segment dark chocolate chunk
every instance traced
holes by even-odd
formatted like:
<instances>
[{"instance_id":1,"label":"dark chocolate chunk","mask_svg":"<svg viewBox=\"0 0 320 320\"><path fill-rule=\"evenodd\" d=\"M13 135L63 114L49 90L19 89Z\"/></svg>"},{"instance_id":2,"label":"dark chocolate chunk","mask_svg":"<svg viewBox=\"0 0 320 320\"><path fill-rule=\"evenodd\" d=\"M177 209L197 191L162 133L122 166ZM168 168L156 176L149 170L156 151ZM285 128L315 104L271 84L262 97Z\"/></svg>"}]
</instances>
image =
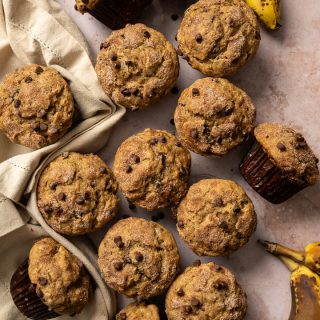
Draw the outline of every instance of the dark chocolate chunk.
<instances>
[{"instance_id":1,"label":"dark chocolate chunk","mask_svg":"<svg viewBox=\"0 0 320 320\"><path fill-rule=\"evenodd\" d=\"M181 297L185 295L185 293L183 289L181 288L177 291L177 295Z\"/></svg>"},{"instance_id":2,"label":"dark chocolate chunk","mask_svg":"<svg viewBox=\"0 0 320 320\"><path fill-rule=\"evenodd\" d=\"M201 306L201 302L196 298L193 297L191 300L191 305L195 307L200 307Z\"/></svg>"},{"instance_id":3,"label":"dark chocolate chunk","mask_svg":"<svg viewBox=\"0 0 320 320\"><path fill-rule=\"evenodd\" d=\"M131 93L129 89L125 88L123 89L122 89L121 93L123 94L121 95L128 96L126 97L131 96Z\"/></svg>"},{"instance_id":4,"label":"dark chocolate chunk","mask_svg":"<svg viewBox=\"0 0 320 320\"><path fill-rule=\"evenodd\" d=\"M45 123L41 123L39 127L40 131L45 131L49 128L48 127Z\"/></svg>"},{"instance_id":5,"label":"dark chocolate chunk","mask_svg":"<svg viewBox=\"0 0 320 320\"><path fill-rule=\"evenodd\" d=\"M224 205L223 200L221 197L217 197L214 202L215 206L218 207L222 207Z\"/></svg>"},{"instance_id":6,"label":"dark chocolate chunk","mask_svg":"<svg viewBox=\"0 0 320 320\"><path fill-rule=\"evenodd\" d=\"M123 264L120 262L116 262L115 264L114 262L114 267L116 271L121 271L123 268Z\"/></svg>"},{"instance_id":7,"label":"dark chocolate chunk","mask_svg":"<svg viewBox=\"0 0 320 320\"><path fill-rule=\"evenodd\" d=\"M201 43L203 39L202 35L198 33L199 34L196 34L195 38L196 42Z\"/></svg>"},{"instance_id":8,"label":"dark chocolate chunk","mask_svg":"<svg viewBox=\"0 0 320 320\"><path fill-rule=\"evenodd\" d=\"M44 71L43 68L41 66L37 66L35 72L38 76L40 74Z\"/></svg>"},{"instance_id":9,"label":"dark chocolate chunk","mask_svg":"<svg viewBox=\"0 0 320 320\"><path fill-rule=\"evenodd\" d=\"M107 173L107 168L105 167L100 167L99 170L100 173L103 174Z\"/></svg>"},{"instance_id":10,"label":"dark chocolate chunk","mask_svg":"<svg viewBox=\"0 0 320 320\"><path fill-rule=\"evenodd\" d=\"M27 83L31 83L33 79L31 78L33 77L29 76L25 78L25 82Z\"/></svg>"},{"instance_id":11,"label":"dark chocolate chunk","mask_svg":"<svg viewBox=\"0 0 320 320\"><path fill-rule=\"evenodd\" d=\"M117 54L112 54L111 56L111 60L114 61L116 61L118 58Z\"/></svg>"},{"instance_id":12,"label":"dark chocolate chunk","mask_svg":"<svg viewBox=\"0 0 320 320\"><path fill-rule=\"evenodd\" d=\"M133 170L131 166L129 166L131 165L127 166L126 171L126 173L131 173Z\"/></svg>"},{"instance_id":13,"label":"dark chocolate chunk","mask_svg":"<svg viewBox=\"0 0 320 320\"><path fill-rule=\"evenodd\" d=\"M85 200L83 196L77 196L75 200L76 203L80 205L84 204L85 202Z\"/></svg>"},{"instance_id":14,"label":"dark chocolate chunk","mask_svg":"<svg viewBox=\"0 0 320 320\"><path fill-rule=\"evenodd\" d=\"M199 96L200 94L200 92L198 88L193 88L192 91L192 95L195 96Z\"/></svg>"},{"instance_id":15,"label":"dark chocolate chunk","mask_svg":"<svg viewBox=\"0 0 320 320\"><path fill-rule=\"evenodd\" d=\"M64 192L60 192L58 195L58 199L61 201L65 201L66 199L66 194Z\"/></svg>"},{"instance_id":16,"label":"dark chocolate chunk","mask_svg":"<svg viewBox=\"0 0 320 320\"><path fill-rule=\"evenodd\" d=\"M216 281L218 282L214 283L214 288L218 290L220 290L228 288L228 284L224 281Z\"/></svg>"},{"instance_id":17,"label":"dark chocolate chunk","mask_svg":"<svg viewBox=\"0 0 320 320\"><path fill-rule=\"evenodd\" d=\"M21 100L18 99L14 101L14 106L15 108L19 108L21 105Z\"/></svg>"},{"instance_id":18,"label":"dark chocolate chunk","mask_svg":"<svg viewBox=\"0 0 320 320\"><path fill-rule=\"evenodd\" d=\"M40 129L40 125L39 122L33 122L31 125L32 129L36 131L38 131Z\"/></svg>"},{"instance_id":19,"label":"dark chocolate chunk","mask_svg":"<svg viewBox=\"0 0 320 320\"><path fill-rule=\"evenodd\" d=\"M184 311L186 314L190 314L192 311L192 307L188 305L186 306L184 306Z\"/></svg>"},{"instance_id":20,"label":"dark chocolate chunk","mask_svg":"<svg viewBox=\"0 0 320 320\"><path fill-rule=\"evenodd\" d=\"M144 34L143 34L145 38L150 38L151 36L151 35L148 31L144 31Z\"/></svg>"},{"instance_id":21,"label":"dark chocolate chunk","mask_svg":"<svg viewBox=\"0 0 320 320\"><path fill-rule=\"evenodd\" d=\"M51 183L50 184L50 188L51 190L55 190L58 184L57 182L53 182Z\"/></svg>"},{"instance_id":22,"label":"dark chocolate chunk","mask_svg":"<svg viewBox=\"0 0 320 320\"><path fill-rule=\"evenodd\" d=\"M139 163L140 161L140 157L137 155L132 155L132 159L134 163Z\"/></svg>"},{"instance_id":23,"label":"dark chocolate chunk","mask_svg":"<svg viewBox=\"0 0 320 320\"><path fill-rule=\"evenodd\" d=\"M121 63L117 62L117 64L116 62L114 66L117 70L121 69Z\"/></svg>"},{"instance_id":24,"label":"dark chocolate chunk","mask_svg":"<svg viewBox=\"0 0 320 320\"><path fill-rule=\"evenodd\" d=\"M121 320L126 320L127 318L127 316L125 312L121 312L119 315Z\"/></svg>"},{"instance_id":25,"label":"dark chocolate chunk","mask_svg":"<svg viewBox=\"0 0 320 320\"><path fill-rule=\"evenodd\" d=\"M44 211L49 214L52 213L53 209L49 206L47 204L44 208Z\"/></svg>"},{"instance_id":26,"label":"dark chocolate chunk","mask_svg":"<svg viewBox=\"0 0 320 320\"><path fill-rule=\"evenodd\" d=\"M182 221L178 221L177 224L178 228L183 229L184 227L184 222Z\"/></svg>"},{"instance_id":27,"label":"dark chocolate chunk","mask_svg":"<svg viewBox=\"0 0 320 320\"><path fill-rule=\"evenodd\" d=\"M157 138L153 138L149 140L150 144L153 145L157 144L158 143L158 139Z\"/></svg>"},{"instance_id":28,"label":"dark chocolate chunk","mask_svg":"<svg viewBox=\"0 0 320 320\"><path fill-rule=\"evenodd\" d=\"M162 136L159 138L160 142L164 143L168 142L167 141L166 137Z\"/></svg>"},{"instance_id":29,"label":"dark chocolate chunk","mask_svg":"<svg viewBox=\"0 0 320 320\"><path fill-rule=\"evenodd\" d=\"M137 262L139 262L143 261L143 255L139 252L135 252L135 258Z\"/></svg>"},{"instance_id":30,"label":"dark chocolate chunk","mask_svg":"<svg viewBox=\"0 0 320 320\"><path fill-rule=\"evenodd\" d=\"M278 149L282 152L286 151L286 148L284 144L280 143L278 143L277 146Z\"/></svg>"},{"instance_id":31,"label":"dark chocolate chunk","mask_svg":"<svg viewBox=\"0 0 320 320\"><path fill-rule=\"evenodd\" d=\"M39 284L44 286L47 285L48 282L46 278L42 277L39 277L38 280Z\"/></svg>"}]
</instances>

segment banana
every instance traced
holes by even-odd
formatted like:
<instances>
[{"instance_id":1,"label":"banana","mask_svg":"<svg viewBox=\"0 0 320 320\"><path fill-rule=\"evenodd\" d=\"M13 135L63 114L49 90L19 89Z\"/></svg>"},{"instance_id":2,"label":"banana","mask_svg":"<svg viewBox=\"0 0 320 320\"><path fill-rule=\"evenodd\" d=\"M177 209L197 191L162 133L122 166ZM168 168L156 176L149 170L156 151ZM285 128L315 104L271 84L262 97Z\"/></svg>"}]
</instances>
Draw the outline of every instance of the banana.
<instances>
[{"instance_id":1,"label":"banana","mask_svg":"<svg viewBox=\"0 0 320 320\"><path fill-rule=\"evenodd\" d=\"M278 29L281 25L280 24L280 0L245 0L247 4L251 7L258 16L261 21L266 25L266 27L272 30Z\"/></svg>"},{"instance_id":2,"label":"banana","mask_svg":"<svg viewBox=\"0 0 320 320\"><path fill-rule=\"evenodd\" d=\"M275 243L266 241L259 241L266 249L269 252L275 255L288 257L301 264L303 264L312 270L320 275L320 242L315 242L310 244L305 247L304 251L298 251L284 246L280 244Z\"/></svg>"},{"instance_id":3,"label":"banana","mask_svg":"<svg viewBox=\"0 0 320 320\"><path fill-rule=\"evenodd\" d=\"M307 260L306 258L307 254L287 248L278 244L277 244L264 241L259 243L264 245L267 251L277 256L288 268L291 272L290 282L292 298L291 312L288 320L320 320L320 276L304 264ZM312 245L307 246L308 252L312 252L315 247L313 243Z\"/></svg>"}]
</instances>

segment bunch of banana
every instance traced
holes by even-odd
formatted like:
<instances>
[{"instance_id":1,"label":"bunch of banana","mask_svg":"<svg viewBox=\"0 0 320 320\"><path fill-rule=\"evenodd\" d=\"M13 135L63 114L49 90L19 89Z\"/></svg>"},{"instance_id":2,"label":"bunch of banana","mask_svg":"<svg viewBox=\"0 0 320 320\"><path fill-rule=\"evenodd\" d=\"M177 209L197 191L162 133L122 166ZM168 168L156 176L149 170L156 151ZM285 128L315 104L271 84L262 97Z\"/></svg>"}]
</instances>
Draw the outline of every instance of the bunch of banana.
<instances>
[{"instance_id":1,"label":"bunch of banana","mask_svg":"<svg viewBox=\"0 0 320 320\"><path fill-rule=\"evenodd\" d=\"M248 5L253 9L258 16L261 21L265 24L268 29L274 30L280 27L280 0L245 0Z\"/></svg>"},{"instance_id":2,"label":"bunch of banana","mask_svg":"<svg viewBox=\"0 0 320 320\"><path fill-rule=\"evenodd\" d=\"M291 272L290 282L292 297L292 305L289 320L320 320L320 246L320 242L313 243L308 245L303 252L297 251L278 244L265 241L260 241L267 251L276 256L286 265Z\"/></svg>"}]
</instances>

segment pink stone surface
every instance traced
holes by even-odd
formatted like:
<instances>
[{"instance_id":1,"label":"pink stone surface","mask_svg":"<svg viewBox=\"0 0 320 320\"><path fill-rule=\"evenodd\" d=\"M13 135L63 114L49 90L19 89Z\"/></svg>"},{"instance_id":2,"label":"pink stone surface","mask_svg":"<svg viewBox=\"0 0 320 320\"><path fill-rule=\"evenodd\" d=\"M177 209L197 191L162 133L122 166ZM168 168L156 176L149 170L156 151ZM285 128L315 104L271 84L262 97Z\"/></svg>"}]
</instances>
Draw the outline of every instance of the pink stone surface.
<instances>
[{"instance_id":1,"label":"pink stone surface","mask_svg":"<svg viewBox=\"0 0 320 320\"><path fill-rule=\"evenodd\" d=\"M271 33L262 28L262 41L257 56L235 76L230 79L246 91L252 98L257 110L257 123L270 121L284 123L303 133L316 155L320 156L320 132L319 128L320 110L320 4L318 0L301 1L297 0L282 0L282 28ZM289 281L290 274L280 262L265 252L257 243L257 239L266 239L279 242L301 250L309 242L320 241L320 209L319 184L305 190L281 205L272 205L265 201L250 188L239 174L238 167L241 158L249 146L245 145L222 159L206 158L193 154L192 173L192 183L204 177L211 176L236 180L245 188L255 204L258 217L258 227L249 244L228 258L201 258L202 261L214 260L230 268L237 276L239 282L247 293L249 308L246 320L282 320L288 318L291 303ZM158 104L142 112L128 112L113 130L109 144L99 153L111 166L116 149L125 138L147 127L160 128L174 131L174 127L169 122L172 117L179 96L170 94ZM174 37L179 25L183 12L192 1L183 0L154 0L154 4L145 11L141 21L161 31L176 45ZM98 51L100 42L110 33L109 29L87 14L82 16L73 9L74 0L59 0L84 33L94 54ZM165 219L160 222L174 233L181 252L183 268L197 258L178 237L174 222L167 213ZM181 90L202 76L181 59L181 71L177 86ZM152 214L139 209L130 212L126 200L122 200L120 214L138 215L147 219L151 218ZM93 235L94 241L98 244L107 229ZM179 14L179 18L176 22L170 18L171 14ZM120 305L126 304L126 300L119 296Z\"/></svg>"}]
</instances>

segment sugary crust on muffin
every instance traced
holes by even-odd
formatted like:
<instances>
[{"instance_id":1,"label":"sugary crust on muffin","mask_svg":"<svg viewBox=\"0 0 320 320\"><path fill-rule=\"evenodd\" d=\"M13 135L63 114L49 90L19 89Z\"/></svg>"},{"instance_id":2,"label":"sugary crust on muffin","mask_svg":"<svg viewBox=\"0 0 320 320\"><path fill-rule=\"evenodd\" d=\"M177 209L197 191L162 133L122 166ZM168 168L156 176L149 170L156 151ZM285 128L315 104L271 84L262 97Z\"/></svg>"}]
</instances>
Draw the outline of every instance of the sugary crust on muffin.
<instances>
[{"instance_id":1,"label":"sugary crust on muffin","mask_svg":"<svg viewBox=\"0 0 320 320\"><path fill-rule=\"evenodd\" d=\"M55 159L45 168L40 177L37 189L37 197L38 207L41 213L49 225L58 232L69 235L75 235L88 233L96 230L102 227L112 219L117 213L119 200L116 194L118 186L113 174L109 167L96 155L90 154L82 154L72 152L65 153Z\"/></svg>"},{"instance_id":2,"label":"sugary crust on muffin","mask_svg":"<svg viewBox=\"0 0 320 320\"><path fill-rule=\"evenodd\" d=\"M180 143L176 141L174 136L168 132L163 130L145 129L145 130L130 137L123 142L117 151L114 163L114 172L120 188L126 197L132 202L148 210L153 210L170 206L174 206L178 204L187 191L190 172L191 158L189 151L182 147Z\"/></svg>"},{"instance_id":3,"label":"sugary crust on muffin","mask_svg":"<svg viewBox=\"0 0 320 320\"><path fill-rule=\"evenodd\" d=\"M102 87L104 90L115 102L133 110L144 108L159 101L165 95L169 92L174 85L179 75L179 63L175 49L169 41L165 38L163 34L142 24L136 24L132 25L128 25L123 29L115 31L101 44L101 50L97 58L96 71Z\"/></svg>"},{"instance_id":4,"label":"sugary crust on muffin","mask_svg":"<svg viewBox=\"0 0 320 320\"><path fill-rule=\"evenodd\" d=\"M257 126L254 131L254 134L257 141L275 164L277 166L287 174L290 179L299 183L305 182L310 185L312 185L316 183L319 177L318 160L301 134L296 132L292 129L281 124L271 123L264 123Z\"/></svg>"},{"instance_id":5,"label":"sugary crust on muffin","mask_svg":"<svg viewBox=\"0 0 320 320\"><path fill-rule=\"evenodd\" d=\"M72 95L68 85L64 79L55 69L32 64L8 74L0 84L0 128L8 137L11 141L34 149L38 149L53 143L62 137L71 126L74 110L74 104Z\"/></svg>"},{"instance_id":6,"label":"sugary crust on muffin","mask_svg":"<svg viewBox=\"0 0 320 320\"><path fill-rule=\"evenodd\" d=\"M91 292L90 278L81 261L73 255L61 245L52 238L47 237L37 241L33 246L29 254L29 264L28 271L31 282L36 286L36 292L45 304L52 310L60 314L74 315L80 313L90 298Z\"/></svg>"},{"instance_id":7,"label":"sugary crust on muffin","mask_svg":"<svg viewBox=\"0 0 320 320\"><path fill-rule=\"evenodd\" d=\"M234 182L229 180L215 179L204 179L192 185L187 194L180 204L177 211L177 228L179 233L182 238L195 253L201 256L204 255L210 256L227 255L245 245L256 228L257 220L253 204L241 186Z\"/></svg>"},{"instance_id":8,"label":"sugary crust on muffin","mask_svg":"<svg viewBox=\"0 0 320 320\"><path fill-rule=\"evenodd\" d=\"M157 223L139 218L127 218L118 222L110 228L100 244L98 253L99 257L98 262L102 275L109 286L115 290L129 297L134 297L147 298L159 295L172 283L178 271L180 258L177 246L173 237L169 231Z\"/></svg>"},{"instance_id":9,"label":"sugary crust on muffin","mask_svg":"<svg viewBox=\"0 0 320 320\"><path fill-rule=\"evenodd\" d=\"M202 320L206 319L215 320L240 320L244 319L247 310L246 295L237 283L234 275L226 268L211 262L199 266L189 267L174 281L169 290L166 297L166 313L169 320Z\"/></svg>"},{"instance_id":10,"label":"sugary crust on muffin","mask_svg":"<svg viewBox=\"0 0 320 320\"><path fill-rule=\"evenodd\" d=\"M249 96L243 91L225 79L217 78L204 78L196 81L189 87L183 91L179 99L174 118L174 122L177 130L177 134L181 143L190 150L203 155L208 155L223 156L246 140L253 128L255 117L255 109Z\"/></svg>"},{"instance_id":11,"label":"sugary crust on muffin","mask_svg":"<svg viewBox=\"0 0 320 320\"><path fill-rule=\"evenodd\" d=\"M253 11L244 1L234 0L200 0L188 8L181 23L177 36L179 48L184 57L192 67L209 76L220 77L234 74L254 56L259 46L260 38L259 24Z\"/></svg>"}]
</instances>

